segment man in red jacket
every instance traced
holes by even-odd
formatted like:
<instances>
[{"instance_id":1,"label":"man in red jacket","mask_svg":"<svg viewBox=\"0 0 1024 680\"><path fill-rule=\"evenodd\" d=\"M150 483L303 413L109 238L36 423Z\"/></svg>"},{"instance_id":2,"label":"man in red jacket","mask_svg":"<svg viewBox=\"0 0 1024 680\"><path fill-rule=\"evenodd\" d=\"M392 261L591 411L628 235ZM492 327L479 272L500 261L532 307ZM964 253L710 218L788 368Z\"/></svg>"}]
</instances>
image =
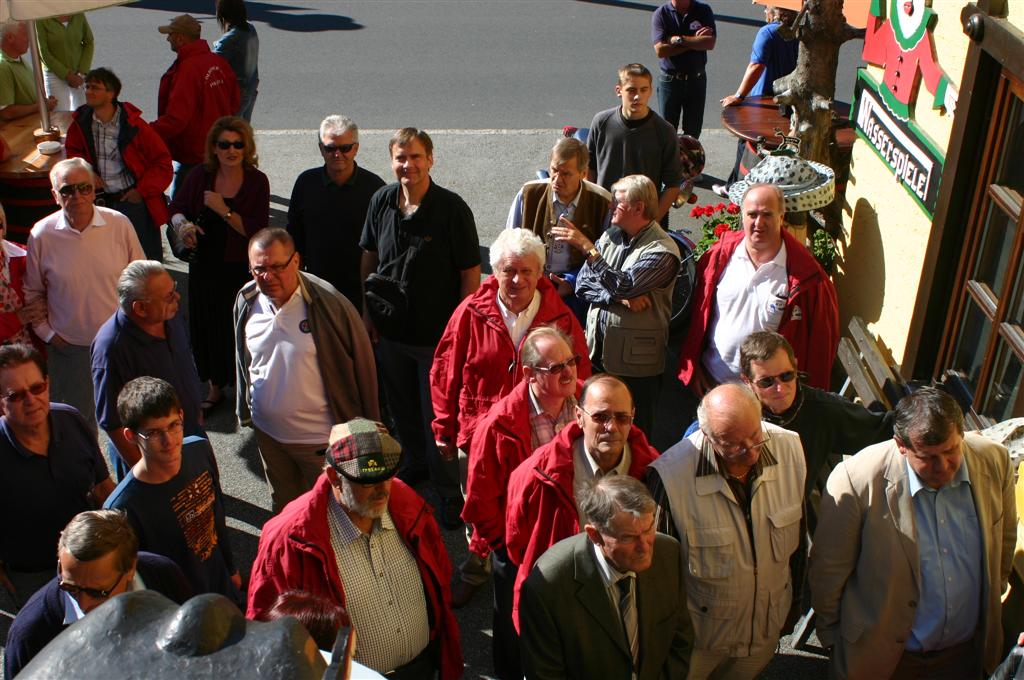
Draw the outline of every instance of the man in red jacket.
<instances>
[{"instance_id":1,"label":"man in red jacket","mask_svg":"<svg viewBox=\"0 0 1024 680\"><path fill-rule=\"evenodd\" d=\"M510 392L522 377L519 349L529 329L547 324L557 327L571 337L575 354L580 356L578 371L580 378L588 378L591 370L585 335L576 317L561 299L554 285L544 275L545 246L538 236L525 229L503 230L490 247L490 261L494 275L482 283L479 289L461 302L454 312L436 349L430 375L430 384L434 418L432 428L438 450L448 460L458 454L461 486L465 494L471 439L479 421L493 404ZM489 566L486 560L489 550L485 542L473 539L469 532L470 554L461 567L453 595L457 606L465 604L479 586L487 581Z\"/></svg>"},{"instance_id":2,"label":"man in red jacket","mask_svg":"<svg viewBox=\"0 0 1024 680\"><path fill-rule=\"evenodd\" d=\"M232 115L239 109L240 93L235 75L227 61L217 54L212 53L206 40L201 39L201 24L189 14L176 16L168 25L157 28L159 32L167 35L167 42L178 57L161 78L158 94L158 117L151 125L165 142L174 160L174 180L171 191L171 199L192 168L203 162L206 137L214 122L220 117Z\"/></svg>"},{"instance_id":3,"label":"man in red jacket","mask_svg":"<svg viewBox=\"0 0 1024 680\"><path fill-rule=\"evenodd\" d=\"M451 566L431 507L402 481L392 479L400 466L401 446L380 424L359 417L332 429L323 472L313 489L289 504L263 527L249 588L247 619L262 619L282 591L299 590L322 596L346 608L358 637L355 660L389 677L406 679L433 678L439 671L441 680L460 678L463 668L458 626L450 605Z\"/></svg>"},{"instance_id":4,"label":"man in red jacket","mask_svg":"<svg viewBox=\"0 0 1024 680\"><path fill-rule=\"evenodd\" d=\"M512 622L512 598L517 569L509 560L505 548L505 512L508 481L512 471L534 451L547 443L575 419L578 355L574 353L570 338L560 330L549 326L541 326L531 331L524 339L520 354L523 379L510 393L493 406L479 422L471 445L465 505L462 516L493 551L492 562L494 599L492 648L495 674L500 680L523 678L517 638Z\"/></svg>"},{"instance_id":5,"label":"man in red jacket","mask_svg":"<svg viewBox=\"0 0 1024 680\"><path fill-rule=\"evenodd\" d=\"M513 597L513 619L518 631L520 591L536 560L552 545L581 531L587 520L580 509L581 494L597 479L610 474L625 474L643 480L647 466L660 455L648 442L644 433L633 424L635 410L629 390L621 380L606 374L596 374L584 383L576 410L576 422L562 429L556 438L526 459L512 474L508 485L505 538L508 557L518 568Z\"/></svg>"},{"instance_id":6,"label":"man in red jacket","mask_svg":"<svg viewBox=\"0 0 1024 680\"><path fill-rule=\"evenodd\" d=\"M132 223L148 260L162 261L162 243L159 229L169 218L164 193L173 176L171 155L163 141L141 117L141 111L132 104L118 101L122 83L113 72L105 68L96 68L86 75L86 104L77 109L67 133L66 145L67 157L84 157L94 168L102 186L94 203L122 212Z\"/></svg>"},{"instance_id":7,"label":"man in red jacket","mask_svg":"<svg viewBox=\"0 0 1024 680\"><path fill-rule=\"evenodd\" d=\"M800 368L808 374L808 384L828 391L831 371L839 340L837 297L832 282L808 249L782 227L785 199L779 186L768 184L753 184L743 193L742 206L743 232L727 232L699 260L689 330L680 352L679 379L700 398L716 384L740 380L740 347L750 333L765 330L778 332L792 344Z\"/></svg>"}]
</instances>

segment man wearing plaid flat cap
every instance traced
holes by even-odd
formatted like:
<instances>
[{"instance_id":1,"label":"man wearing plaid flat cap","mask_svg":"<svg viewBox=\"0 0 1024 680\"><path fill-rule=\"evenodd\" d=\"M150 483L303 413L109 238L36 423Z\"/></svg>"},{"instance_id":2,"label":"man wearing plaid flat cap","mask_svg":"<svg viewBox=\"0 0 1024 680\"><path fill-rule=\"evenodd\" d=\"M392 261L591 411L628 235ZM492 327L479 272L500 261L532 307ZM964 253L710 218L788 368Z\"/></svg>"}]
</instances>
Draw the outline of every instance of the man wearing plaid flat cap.
<instances>
[{"instance_id":1,"label":"man wearing plaid flat cap","mask_svg":"<svg viewBox=\"0 0 1024 680\"><path fill-rule=\"evenodd\" d=\"M355 660L391 678L439 678L446 680L460 677L463 667L458 626L451 608L451 566L432 509L409 487L394 477L402 458L400 445L379 422L358 418L332 427L323 472L313 489L293 501L263 527L250 582L247 618L260 620L281 592L297 589L323 596L346 608L358 637Z\"/></svg>"}]
</instances>

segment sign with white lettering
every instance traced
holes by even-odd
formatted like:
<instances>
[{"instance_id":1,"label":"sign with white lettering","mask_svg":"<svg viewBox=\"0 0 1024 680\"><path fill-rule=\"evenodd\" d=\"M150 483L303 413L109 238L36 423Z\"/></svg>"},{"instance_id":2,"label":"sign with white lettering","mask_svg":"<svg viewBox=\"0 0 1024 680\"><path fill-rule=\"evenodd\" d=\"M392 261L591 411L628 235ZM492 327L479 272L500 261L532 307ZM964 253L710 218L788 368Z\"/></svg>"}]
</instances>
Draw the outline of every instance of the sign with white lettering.
<instances>
[{"instance_id":1,"label":"sign with white lettering","mask_svg":"<svg viewBox=\"0 0 1024 680\"><path fill-rule=\"evenodd\" d=\"M945 156L917 128L913 121L906 121L892 115L881 99L878 85L864 69L859 69L851 115L857 133L875 152L894 174L896 179L908 192L928 215L932 218L938 196L939 184Z\"/></svg>"}]
</instances>

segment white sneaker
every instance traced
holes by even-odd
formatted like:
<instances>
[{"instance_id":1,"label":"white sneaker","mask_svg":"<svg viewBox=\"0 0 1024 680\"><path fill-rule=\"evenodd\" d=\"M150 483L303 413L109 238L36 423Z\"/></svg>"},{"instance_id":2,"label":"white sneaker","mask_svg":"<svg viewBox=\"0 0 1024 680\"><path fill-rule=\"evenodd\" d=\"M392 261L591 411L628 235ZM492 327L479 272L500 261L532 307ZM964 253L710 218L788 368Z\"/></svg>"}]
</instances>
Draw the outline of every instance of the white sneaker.
<instances>
[{"instance_id":1,"label":"white sneaker","mask_svg":"<svg viewBox=\"0 0 1024 680\"><path fill-rule=\"evenodd\" d=\"M712 189L713 193L721 197L726 198L728 197L728 185L724 184L713 184Z\"/></svg>"}]
</instances>

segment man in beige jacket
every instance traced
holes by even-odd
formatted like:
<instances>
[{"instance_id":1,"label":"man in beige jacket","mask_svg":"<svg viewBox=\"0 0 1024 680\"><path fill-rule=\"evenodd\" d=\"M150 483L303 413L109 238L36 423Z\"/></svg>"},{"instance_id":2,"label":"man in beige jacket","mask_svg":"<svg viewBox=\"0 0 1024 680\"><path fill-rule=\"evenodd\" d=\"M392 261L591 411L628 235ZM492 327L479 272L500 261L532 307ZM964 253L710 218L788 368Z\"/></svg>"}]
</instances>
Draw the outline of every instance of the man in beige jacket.
<instances>
[{"instance_id":1,"label":"man in beige jacket","mask_svg":"<svg viewBox=\"0 0 1024 680\"><path fill-rule=\"evenodd\" d=\"M791 559L803 551L803 489L806 472L803 453L798 434L761 421L761 403L745 385L727 383L708 392L698 408L699 430L675 445L650 465L647 482L658 505L658 530L679 539L688 574L686 580L688 603L695 636L688 679L693 680L711 677L744 680L755 678L773 656L793 602Z\"/></svg>"},{"instance_id":2,"label":"man in beige jacket","mask_svg":"<svg viewBox=\"0 0 1024 680\"><path fill-rule=\"evenodd\" d=\"M903 398L895 409L893 441L872 445L836 467L828 479L811 553L810 582L820 641L832 650L832 677L868 679L921 677L931 680L974 678L990 674L1000 661L1002 643L1000 597L1009 576L1017 529L1012 470L1006 449L973 433L963 434L964 420L959 407L949 395L930 387Z\"/></svg>"}]
</instances>

